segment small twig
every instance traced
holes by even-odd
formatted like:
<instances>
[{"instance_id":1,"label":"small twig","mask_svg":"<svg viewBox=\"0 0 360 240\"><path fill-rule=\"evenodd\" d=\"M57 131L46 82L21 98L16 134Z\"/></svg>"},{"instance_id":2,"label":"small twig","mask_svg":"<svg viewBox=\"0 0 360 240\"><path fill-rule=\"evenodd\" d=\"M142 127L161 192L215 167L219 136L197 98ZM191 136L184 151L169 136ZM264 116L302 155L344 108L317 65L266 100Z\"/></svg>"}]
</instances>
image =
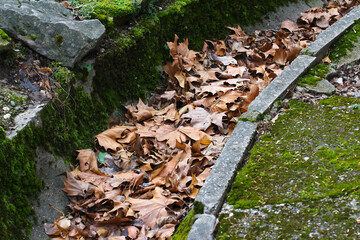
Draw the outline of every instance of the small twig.
<instances>
[{"instance_id":1,"label":"small twig","mask_svg":"<svg viewBox=\"0 0 360 240\"><path fill-rule=\"evenodd\" d=\"M61 211L56 208L50 203L48 204L55 210L59 212L63 215L64 218L65 216L65 214Z\"/></svg>"}]
</instances>

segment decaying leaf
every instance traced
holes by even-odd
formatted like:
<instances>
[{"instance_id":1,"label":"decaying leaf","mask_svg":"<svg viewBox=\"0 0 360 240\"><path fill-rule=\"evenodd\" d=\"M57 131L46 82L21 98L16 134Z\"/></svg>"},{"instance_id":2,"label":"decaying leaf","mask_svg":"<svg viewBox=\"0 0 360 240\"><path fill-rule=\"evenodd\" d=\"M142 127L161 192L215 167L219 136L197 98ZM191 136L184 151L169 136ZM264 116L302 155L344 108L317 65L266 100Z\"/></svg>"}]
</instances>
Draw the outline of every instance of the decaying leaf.
<instances>
[{"instance_id":1,"label":"decaying leaf","mask_svg":"<svg viewBox=\"0 0 360 240\"><path fill-rule=\"evenodd\" d=\"M131 204L131 208L135 210L135 211L139 211L140 219L144 221L149 227L153 228L158 222L160 218L168 215L167 210L167 206L174 203L178 201L178 200L166 197L161 194L165 191L157 186L153 192L153 198L146 200L142 199L128 198L127 201Z\"/></svg>"},{"instance_id":2,"label":"decaying leaf","mask_svg":"<svg viewBox=\"0 0 360 240\"><path fill-rule=\"evenodd\" d=\"M67 177L67 178L64 179L64 183L65 187L61 189L64 191L69 195L67 196L79 196L84 197L89 196L93 193L95 188L92 184L78 180L76 180L72 174L68 172L66 173Z\"/></svg>"},{"instance_id":3,"label":"decaying leaf","mask_svg":"<svg viewBox=\"0 0 360 240\"><path fill-rule=\"evenodd\" d=\"M225 115L225 113L210 113L204 109L199 107L191 111L186 114L182 115L183 118L190 118L191 120L191 126L195 128L199 128L203 130L207 130L210 126L212 124L213 124L221 128L223 128L223 123L222 119Z\"/></svg>"},{"instance_id":4,"label":"decaying leaf","mask_svg":"<svg viewBox=\"0 0 360 240\"><path fill-rule=\"evenodd\" d=\"M92 170L97 171L98 169L97 161L96 159L95 152L94 152L90 149L85 149L81 150L77 150L76 152L78 153L77 158L77 159L80 163L80 170L84 172L88 170Z\"/></svg>"}]
</instances>

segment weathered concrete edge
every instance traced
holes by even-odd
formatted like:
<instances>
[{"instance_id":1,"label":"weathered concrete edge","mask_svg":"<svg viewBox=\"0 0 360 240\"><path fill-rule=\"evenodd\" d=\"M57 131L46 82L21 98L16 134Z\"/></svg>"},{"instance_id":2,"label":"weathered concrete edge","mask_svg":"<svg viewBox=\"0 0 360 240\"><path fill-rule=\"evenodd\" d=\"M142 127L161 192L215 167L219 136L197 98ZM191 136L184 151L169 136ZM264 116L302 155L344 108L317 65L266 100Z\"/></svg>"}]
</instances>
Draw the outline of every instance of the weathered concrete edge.
<instances>
[{"instance_id":1,"label":"weathered concrete edge","mask_svg":"<svg viewBox=\"0 0 360 240\"><path fill-rule=\"evenodd\" d=\"M227 191L236 175L239 166L243 161L255 138L257 126L257 123L240 121L240 124L237 124L231 136L227 142L204 185L201 189L195 200L196 204L201 205L204 209L202 214L197 215L198 219L193 224L187 239L208 240L213 238L212 236L217 224L217 216L225 199ZM208 221L205 225L201 219L210 217L211 215L216 221ZM208 232L205 235L204 232Z\"/></svg>"},{"instance_id":2,"label":"weathered concrete edge","mask_svg":"<svg viewBox=\"0 0 360 240\"><path fill-rule=\"evenodd\" d=\"M219 211L226 196L226 191L230 186L239 166L244 158L254 138L257 127L257 123L249 122L242 122L237 125L212 169L203 187L202 187L195 200L196 202L201 204L204 208L203 213L208 214L212 214L216 216Z\"/></svg>"},{"instance_id":3,"label":"weathered concrete edge","mask_svg":"<svg viewBox=\"0 0 360 240\"><path fill-rule=\"evenodd\" d=\"M306 50L302 51L302 54L308 54L312 56L316 56L319 60L326 56L331 45L350 27L354 24L356 20L360 18L360 6L357 6L347 14L340 19L320 34L314 42L310 44Z\"/></svg>"},{"instance_id":4,"label":"weathered concrete edge","mask_svg":"<svg viewBox=\"0 0 360 240\"><path fill-rule=\"evenodd\" d=\"M250 116L254 112L258 113L261 115L267 112L273 103L278 99L283 99L292 88L295 87L297 80L309 69L317 62L317 58L312 56L300 55L276 78L255 98L255 100L250 103L247 113L243 114L242 118L249 118L255 120L259 120L252 117L258 118L258 115Z\"/></svg>"},{"instance_id":5,"label":"weathered concrete edge","mask_svg":"<svg viewBox=\"0 0 360 240\"><path fill-rule=\"evenodd\" d=\"M288 91L297 84L297 80L324 57L333 43L350 27L354 24L355 20L360 19L360 6L358 6L320 34L316 40L310 45L308 49L299 56L275 79L271 83L249 106L247 113L252 116L251 119L256 121L262 115L273 105L276 100L285 97ZM251 129L246 129L246 125L250 123L241 121L237 125L234 131L213 168L210 174L195 200L204 206L204 213L199 215L192 226L187 240L205 240L214 239L213 235L218 221L209 221L205 225L202 219L210 219L217 218L226 195L229 184L222 184L217 181L218 177L216 173L212 174L215 170L220 170L222 160L229 160L226 158L221 158L228 150L232 156L236 153L231 151L235 149L230 147L233 143L239 141L236 135L241 135L242 131L250 133ZM251 123L256 128L251 134L252 138L246 144L245 150L241 151L241 155L235 156L239 161L239 165L250 149L252 145L252 141L255 135L257 123ZM234 170L229 168L230 172L223 172L227 177L231 176L231 179L235 178L237 165ZM207 201L212 196L224 196L215 200L217 204L209 205ZM219 189L220 184L227 187ZM296 73L292 71L297 69ZM255 115L256 119L252 119ZM210 214L214 217L209 217Z\"/></svg>"},{"instance_id":6,"label":"weathered concrete edge","mask_svg":"<svg viewBox=\"0 0 360 240\"><path fill-rule=\"evenodd\" d=\"M192 226L189 234L187 239L190 240L201 240L199 239L209 240L213 239L212 233L214 232L218 222L217 218L213 215L209 214L200 214L195 216L196 219ZM210 229L210 231L207 230Z\"/></svg>"}]
</instances>

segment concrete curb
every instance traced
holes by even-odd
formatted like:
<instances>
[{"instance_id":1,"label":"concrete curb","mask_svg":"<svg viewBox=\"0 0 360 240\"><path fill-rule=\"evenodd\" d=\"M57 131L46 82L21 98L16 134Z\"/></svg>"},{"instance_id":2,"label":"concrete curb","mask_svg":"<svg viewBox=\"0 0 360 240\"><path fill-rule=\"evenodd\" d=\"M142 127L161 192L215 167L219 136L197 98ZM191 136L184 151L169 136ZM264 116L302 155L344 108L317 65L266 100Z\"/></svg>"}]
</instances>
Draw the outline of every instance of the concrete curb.
<instances>
[{"instance_id":1,"label":"concrete curb","mask_svg":"<svg viewBox=\"0 0 360 240\"><path fill-rule=\"evenodd\" d=\"M312 56L316 56L318 61L327 55L329 47L350 27L354 24L355 20L360 19L360 5L351 11L321 33L319 35L315 41L308 46L307 50L302 54L308 54Z\"/></svg>"},{"instance_id":2,"label":"concrete curb","mask_svg":"<svg viewBox=\"0 0 360 240\"><path fill-rule=\"evenodd\" d=\"M258 123L252 122L240 121L237 125L219 157L204 185L199 192L195 200L195 206L203 206L203 213L196 215L196 220L192 226L187 240L209 240L214 238L213 236L217 223L217 217L220 211L231 183L237 173L238 167L246 156L251 148L256 134L256 130ZM358 6L320 34L314 42L310 44L306 51L302 51L300 55L275 79L271 82L269 86L261 92L259 96L250 104L247 112L241 116L245 119L256 121L271 108L275 101L280 100L290 91L296 86L297 80L322 59L327 53L331 45L350 27L354 24L355 20L360 19L360 6Z\"/></svg>"}]
</instances>

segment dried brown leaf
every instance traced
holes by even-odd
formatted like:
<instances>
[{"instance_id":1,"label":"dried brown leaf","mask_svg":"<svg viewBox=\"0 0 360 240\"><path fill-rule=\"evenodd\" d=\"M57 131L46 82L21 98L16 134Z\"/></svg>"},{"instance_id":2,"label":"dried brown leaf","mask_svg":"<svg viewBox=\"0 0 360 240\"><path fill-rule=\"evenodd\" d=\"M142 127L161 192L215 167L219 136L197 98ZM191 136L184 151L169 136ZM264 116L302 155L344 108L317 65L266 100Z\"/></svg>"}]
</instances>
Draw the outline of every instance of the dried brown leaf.
<instances>
[{"instance_id":1,"label":"dried brown leaf","mask_svg":"<svg viewBox=\"0 0 360 240\"><path fill-rule=\"evenodd\" d=\"M193 110L189 112L186 114L182 115L182 118L190 118L191 120L191 126L197 128L201 128L199 129L205 130L210 127L211 123L221 128L223 128L222 118L225 116L225 113L210 113L203 108L199 107L198 107Z\"/></svg>"},{"instance_id":2,"label":"dried brown leaf","mask_svg":"<svg viewBox=\"0 0 360 240\"><path fill-rule=\"evenodd\" d=\"M61 189L66 192L68 196L79 196L83 197L90 196L94 191L95 187L91 184L78 180L76 180L72 174L68 172L66 172L67 178L64 179L64 183L65 187Z\"/></svg>"},{"instance_id":3,"label":"dried brown leaf","mask_svg":"<svg viewBox=\"0 0 360 240\"><path fill-rule=\"evenodd\" d=\"M154 228L157 224L160 218L168 216L167 209L168 205L172 204L178 201L178 200L172 198L166 197L161 194L165 191L161 188L157 186L153 192L153 198L148 200L141 199L129 198L125 201L131 203L131 208L135 210L135 211L139 211L139 215L140 219L144 221L150 228Z\"/></svg>"},{"instance_id":4,"label":"dried brown leaf","mask_svg":"<svg viewBox=\"0 0 360 240\"><path fill-rule=\"evenodd\" d=\"M90 149L85 149L81 150L78 150L76 151L78 154L76 159L80 162L80 170L83 172L90 170L98 171L98 167L96 158L95 153Z\"/></svg>"}]
</instances>

